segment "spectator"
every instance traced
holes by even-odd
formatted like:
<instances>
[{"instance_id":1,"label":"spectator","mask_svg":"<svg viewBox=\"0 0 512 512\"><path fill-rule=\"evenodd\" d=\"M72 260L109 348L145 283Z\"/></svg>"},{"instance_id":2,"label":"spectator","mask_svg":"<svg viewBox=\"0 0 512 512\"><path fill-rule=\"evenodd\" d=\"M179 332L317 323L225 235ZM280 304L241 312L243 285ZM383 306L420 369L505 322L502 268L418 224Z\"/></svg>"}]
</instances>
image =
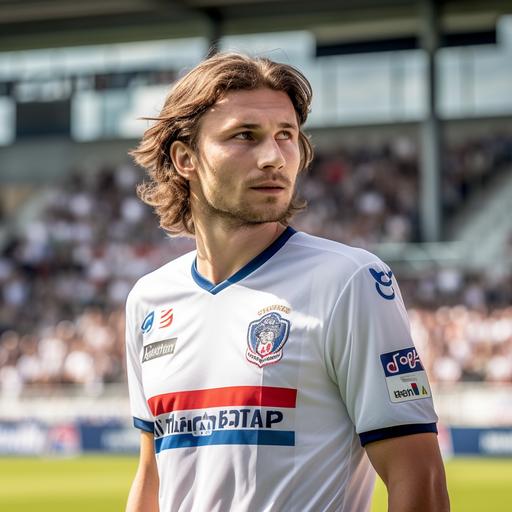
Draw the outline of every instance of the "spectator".
<instances>
[{"instance_id":1,"label":"spectator","mask_svg":"<svg viewBox=\"0 0 512 512\"><path fill-rule=\"evenodd\" d=\"M143 178L133 166L123 165L116 169L110 168L74 172L66 183L54 191L38 218L29 224L22 235L12 239L0 255L0 386L3 393L19 394L23 386L38 385L54 387L67 382L94 390L104 382L120 382L124 377L123 308L126 295L137 278L170 259L191 249L193 244L187 238L171 240L156 228L151 211L134 196L134 188ZM347 243L364 247L376 242L409 242L418 240L418 147L409 136L396 136L384 144L342 149L321 155L312 170L301 177L301 191L309 203L308 209L297 218L296 227ZM492 382L512 381L512 289L512 276L473 275L454 268L400 276L403 294L411 311L411 324L418 348L433 381L486 380ZM469 140L453 146L445 153L444 198L446 210L453 213L474 189L480 187L512 162L512 137L499 135ZM497 309L489 313L487 306Z\"/></svg>"}]
</instances>

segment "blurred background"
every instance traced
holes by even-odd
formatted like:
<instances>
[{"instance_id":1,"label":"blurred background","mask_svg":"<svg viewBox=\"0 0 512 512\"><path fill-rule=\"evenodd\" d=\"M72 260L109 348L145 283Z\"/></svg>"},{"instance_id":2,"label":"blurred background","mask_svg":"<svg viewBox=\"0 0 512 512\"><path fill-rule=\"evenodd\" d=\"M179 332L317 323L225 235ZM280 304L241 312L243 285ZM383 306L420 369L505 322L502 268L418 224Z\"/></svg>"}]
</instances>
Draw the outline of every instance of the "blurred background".
<instances>
[{"instance_id":1,"label":"blurred background","mask_svg":"<svg viewBox=\"0 0 512 512\"><path fill-rule=\"evenodd\" d=\"M247 52L298 66L311 81L315 95L307 129L316 148L316 160L299 185L310 207L292 223L297 229L374 251L391 266L401 285L416 344L433 385L440 422L440 439L445 457L500 458L497 473L474 466L463 478L471 504L453 510L510 510L510 481L501 495L506 504L481 508L470 473L486 474L492 483L504 473L512 478L512 116L512 2L503 0L434 1L426 0L305 1L249 0L90 0L82 5L61 0L0 0L0 438L0 475L28 474L28 458L105 453L88 476L107 466L107 455L137 453L139 432L130 426L124 359L124 301L137 278L194 247L192 240L165 237L151 211L136 198L134 188L145 177L127 156L149 124L138 118L158 114L169 87L214 48ZM105 489L106 510L121 510L135 461L129 457L111 472L129 471L111 502L112 486ZM6 510L33 510L15 476L0 498ZM79 508L63 487L54 490L46 485L46 501Z\"/></svg>"}]
</instances>

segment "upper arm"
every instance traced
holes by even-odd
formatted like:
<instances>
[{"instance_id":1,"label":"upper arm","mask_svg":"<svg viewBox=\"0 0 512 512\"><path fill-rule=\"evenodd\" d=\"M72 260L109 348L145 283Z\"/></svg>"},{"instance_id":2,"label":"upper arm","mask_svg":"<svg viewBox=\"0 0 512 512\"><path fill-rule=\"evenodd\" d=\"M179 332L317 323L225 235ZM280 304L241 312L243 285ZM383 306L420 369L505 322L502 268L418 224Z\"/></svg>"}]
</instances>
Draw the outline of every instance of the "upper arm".
<instances>
[{"instance_id":1,"label":"upper arm","mask_svg":"<svg viewBox=\"0 0 512 512\"><path fill-rule=\"evenodd\" d=\"M131 487L126 512L158 512L158 493L159 485L158 472L155 455L154 442L154 418L148 406L144 387L142 365L142 359L143 343L141 329L142 318L146 315L145 319L152 317L145 311L140 311L132 291L128 298L126 308L126 351L127 373L131 410L135 427L141 429L139 465Z\"/></svg>"},{"instance_id":2,"label":"upper arm","mask_svg":"<svg viewBox=\"0 0 512 512\"><path fill-rule=\"evenodd\" d=\"M346 284L333 310L326 339L326 361L328 370L337 384L351 420L354 425L363 445L377 440L422 432L435 432L437 417L434 410L429 383L425 372L413 343L406 311L395 279L383 263L375 261L360 268Z\"/></svg>"},{"instance_id":3,"label":"upper arm","mask_svg":"<svg viewBox=\"0 0 512 512\"><path fill-rule=\"evenodd\" d=\"M388 267L377 259L360 268L347 283L333 311L330 333L327 337L326 361L337 383L348 413L373 465L388 487L390 512L445 512L449 509L443 465L435 433L437 418L433 405L428 379L413 343L406 311L397 283Z\"/></svg>"},{"instance_id":4,"label":"upper arm","mask_svg":"<svg viewBox=\"0 0 512 512\"><path fill-rule=\"evenodd\" d=\"M159 507L158 500L159 480L154 448L154 437L152 433L141 431L139 463L137 471L131 487L126 508L126 512L159 512Z\"/></svg>"},{"instance_id":5,"label":"upper arm","mask_svg":"<svg viewBox=\"0 0 512 512\"><path fill-rule=\"evenodd\" d=\"M133 418L134 426L144 431L152 434L154 429L154 418L151 411L148 406L146 392L144 387L143 370L142 365L143 343L141 325L145 324L148 318L152 321L153 311L148 312L138 304L133 290L128 297L126 305L126 361L127 377L131 410ZM144 321L140 320L144 317Z\"/></svg>"},{"instance_id":6,"label":"upper arm","mask_svg":"<svg viewBox=\"0 0 512 512\"><path fill-rule=\"evenodd\" d=\"M155 455L154 440L154 436L152 433L141 431L140 442L139 468L140 466L146 471L157 475L157 468Z\"/></svg>"},{"instance_id":7,"label":"upper arm","mask_svg":"<svg viewBox=\"0 0 512 512\"><path fill-rule=\"evenodd\" d=\"M413 510L419 512L444 512L449 510L449 504L444 467L437 440L437 436L432 433L424 433L390 438L370 443L365 446L369 458L375 469L386 485L389 497L389 510L395 512Z\"/></svg>"}]
</instances>

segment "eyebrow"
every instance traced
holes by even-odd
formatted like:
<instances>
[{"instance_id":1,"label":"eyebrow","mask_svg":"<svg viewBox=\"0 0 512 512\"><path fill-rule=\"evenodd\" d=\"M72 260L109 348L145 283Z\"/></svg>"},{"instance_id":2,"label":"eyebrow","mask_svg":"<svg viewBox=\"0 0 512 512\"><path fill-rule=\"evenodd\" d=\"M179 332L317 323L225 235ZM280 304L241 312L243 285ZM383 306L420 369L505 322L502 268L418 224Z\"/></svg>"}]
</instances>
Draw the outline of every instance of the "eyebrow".
<instances>
[{"instance_id":1,"label":"eyebrow","mask_svg":"<svg viewBox=\"0 0 512 512\"><path fill-rule=\"evenodd\" d=\"M236 124L228 128L231 129L229 130L242 128L254 130L255 129L261 128L261 125L260 125L256 123L239 123L241 124ZM298 125L287 122L282 122L278 124L279 129L280 128L289 129L293 129L298 130Z\"/></svg>"}]
</instances>

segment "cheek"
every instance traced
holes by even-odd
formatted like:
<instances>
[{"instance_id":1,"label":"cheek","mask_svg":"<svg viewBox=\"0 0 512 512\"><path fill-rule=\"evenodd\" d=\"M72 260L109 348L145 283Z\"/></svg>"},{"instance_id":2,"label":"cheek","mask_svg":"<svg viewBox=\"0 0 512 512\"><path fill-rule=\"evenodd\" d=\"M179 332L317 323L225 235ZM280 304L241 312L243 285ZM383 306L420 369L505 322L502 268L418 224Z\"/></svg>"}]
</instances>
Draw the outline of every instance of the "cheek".
<instances>
[{"instance_id":1,"label":"cheek","mask_svg":"<svg viewBox=\"0 0 512 512\"><path fill-rule=\"evenodd\" d=\"M301 157L300 150L298 146L294 146L287 149L285 156L286 156L286 160L288 164L288 167L292 170L298 171L300 165Z\"/></svg>"},{"instance_id":2,"label":"cheek","mask_svg":"<svg viewBox=\"0 0 512 512\"><path fill-rule=\"evenodd\" d=\"M211 165L207 173L206 180L206 185L214 194L221 195L232 196L238 194L238 189L242 184L239 178L240 174L239 169L239 160L232 158L226 159L216 159L211 161Z\"/></svg>"},{"instance_id":3,"label":"cheek","mask_svg":"<svg viewBox=\"0 0 512 512\"><path fill-rule=\"evenodd\" d=\"M203 152L202 157L202 172L201 172L203 180L209 183L219 183L226 182L232 172L233 162L233 158L229 158L222 149L215 146L208 146L206 151Z\"/></svg>"}]
</instances>

